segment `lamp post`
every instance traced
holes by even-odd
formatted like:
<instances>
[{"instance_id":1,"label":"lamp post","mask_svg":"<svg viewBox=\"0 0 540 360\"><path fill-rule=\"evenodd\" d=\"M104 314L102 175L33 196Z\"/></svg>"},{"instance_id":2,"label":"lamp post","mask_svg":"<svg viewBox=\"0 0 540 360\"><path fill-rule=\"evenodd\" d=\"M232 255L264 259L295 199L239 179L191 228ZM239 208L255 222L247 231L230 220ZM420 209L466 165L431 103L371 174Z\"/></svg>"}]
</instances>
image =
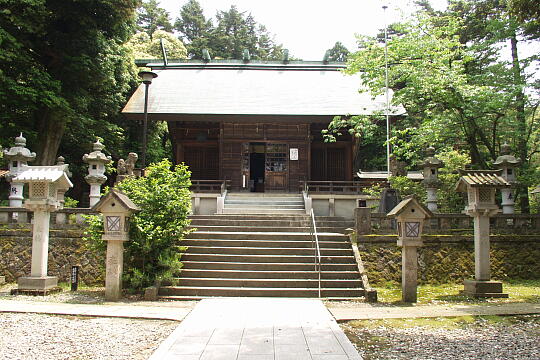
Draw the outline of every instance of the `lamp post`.
<instances>
[{"instance_id":1,"label":"lamp post","mask_svg":"<svg viewBox=\"0 0 540 360\"><path fill-rule=\"evenodd\" d=\"M141 79L145 85L145 90L144 111L143 132L142 159L142 163L141 168L144 169L146 165L146 158L147 138L148 116L148 98L149 86L152 82L152 80L158 76L156 73L149 71L143 71L138 74Z\"/></svg>"},{"instance_id":2,"label":"lamp post","mask_svg":"<svg viewBox=\"0 0 540 360\"><path fill-rule=\"evenodd\" d=\"M386 11L388 7L386 4L381 7L383 8L385 23L384 37L385 53L385 86L386 108L386 140L387 144L386 148L387 152L387 174L389 178L391 176L390 161L390 142L389 144L390 136L390 122L389 113L390 109L389 102L389 94L388 57L388 28L386 16Z\"/></svg>"}]
</instances>

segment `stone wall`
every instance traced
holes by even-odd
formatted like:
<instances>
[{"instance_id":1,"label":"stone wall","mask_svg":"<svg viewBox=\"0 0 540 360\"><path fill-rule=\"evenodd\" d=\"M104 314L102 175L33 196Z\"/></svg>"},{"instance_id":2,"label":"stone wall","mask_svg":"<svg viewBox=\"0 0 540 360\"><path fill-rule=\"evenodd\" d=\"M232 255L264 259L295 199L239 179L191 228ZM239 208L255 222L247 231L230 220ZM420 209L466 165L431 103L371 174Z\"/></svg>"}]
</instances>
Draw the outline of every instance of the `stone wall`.
<instances>
[{"instance_id":1,"label":"stone wall","mask_svg":"<svg viewBox=\"0 0 540 360\"><path fill-rule=\"evenodd\" d=\"M104 285L104 277L105 253L101 254L87 247L82 239L83 235L80 225L67 225L61 226L57 225L51 228L50 234L48 268L48 275L58 276L60 282L69 282L71 265L80 265L79 273L81 282L88 285ZM30 275L30 271L32 236L30 224L1 224L0 229L0 275L6 276L6 282L15 282L18 277Z\"/></svg>"},{"instance_id":2,"label":"stone wall","mask_svg":"<svg viewBox=\"0 0 540 360\"><path fill-rule=\"evenodd\" d=\"M419 261L418 280L420 284L432 284L454 282L461 282L466 278L474 278L474 244L472 235L424 235L424 246L418 249ZM512 279L538 279L540 275L540 235L496 235L491 237L491 268L492 278L497 280ZM401 248L396 245L397 235L369 235L360 237L358 243L361 255L370 283L374 285L379 285L389 282L401 282Z\"/></svg>"}]
</instances>

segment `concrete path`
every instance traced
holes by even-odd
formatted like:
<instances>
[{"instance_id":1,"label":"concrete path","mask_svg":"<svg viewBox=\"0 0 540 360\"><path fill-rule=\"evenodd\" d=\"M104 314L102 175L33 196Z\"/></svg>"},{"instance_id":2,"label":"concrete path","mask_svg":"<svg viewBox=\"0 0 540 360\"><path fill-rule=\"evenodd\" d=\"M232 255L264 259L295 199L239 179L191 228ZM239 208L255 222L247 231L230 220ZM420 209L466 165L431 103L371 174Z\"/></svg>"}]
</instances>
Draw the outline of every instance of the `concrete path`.
<instances>
[{"instance_id":1,"label":"concrete path","mask_svg":"<svg viewBox=\"0 0 540 360\"><path fill-rule=\"evenodd\" d=\"M373 319L408 318L447 317L490 315L513 315L540 314L540 304L524 303L477 304L443 305L394 306L387 306L373 305L365 303L356 303L354 307L348 306L346 307L338 303L333 304L327 304L328 309L337 321Z\"/></svg>"},{"instance_id":2,"label":"concrete path","mask_svg":"<svg viewBox=\"0 0 540 360\"><path fill-rule=\"evenodd\" d=\"M357 352L320 300L306 299L261 298L222 298L202 300L169 337L162 344L149 360L208 360L268 360L301 360L305 359L320 360L362 360Z\"/></svg>"},{"instance_id":3,"label":"concrete path","mask_svg":"<svg viewBox=\"0 0 540 360\"><path fill-rule=\"evenodd\" d=\"M145 306L133 304L124 304L120 305L112 303L96 304L81 304L59 303L31 301L0 300L0 312L29 313L37 313L59 315L90 316L99 317L114 317L143 319L160 320L170 320L179 321L183 320L193 307L188 305L184 307L172 306L160 306L155 304L151 306Z\"/></svg>"}]
</instances>

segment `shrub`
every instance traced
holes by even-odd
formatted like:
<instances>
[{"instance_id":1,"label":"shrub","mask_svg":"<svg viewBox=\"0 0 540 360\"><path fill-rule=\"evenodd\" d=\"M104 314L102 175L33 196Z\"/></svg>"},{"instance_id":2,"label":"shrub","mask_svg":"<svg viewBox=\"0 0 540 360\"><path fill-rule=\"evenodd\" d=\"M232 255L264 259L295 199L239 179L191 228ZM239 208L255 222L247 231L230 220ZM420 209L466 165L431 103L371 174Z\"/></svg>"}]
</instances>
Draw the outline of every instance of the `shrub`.
<instances>
[{"instance_id":1,"label":"shrub","mask_svg":"<svg viewBox=\"0 0 540 360\"><path fill-rule=\"evenodd\" d=\"M125 243L124 272L124 280L129 288L136 290L152 285L157 281L171 281L174 276L181 268L180 256L185 249L180 246L181 241L189 232L188 226L190 222L188 218L191 207L191 198L189 188L191 184L190 173L185 165L177 165L171 171L171 164L167 159L156 164L152 164L147 168L146 176L138 178L127 178L116 187L128 196L141 210L130 218L130 241ZM106 245L101 240L103 229L101 217L93 216L88 219L89 226L87 232L87 238L92 239L94 246L104 249Z\"/></svg>"}]
</instances>

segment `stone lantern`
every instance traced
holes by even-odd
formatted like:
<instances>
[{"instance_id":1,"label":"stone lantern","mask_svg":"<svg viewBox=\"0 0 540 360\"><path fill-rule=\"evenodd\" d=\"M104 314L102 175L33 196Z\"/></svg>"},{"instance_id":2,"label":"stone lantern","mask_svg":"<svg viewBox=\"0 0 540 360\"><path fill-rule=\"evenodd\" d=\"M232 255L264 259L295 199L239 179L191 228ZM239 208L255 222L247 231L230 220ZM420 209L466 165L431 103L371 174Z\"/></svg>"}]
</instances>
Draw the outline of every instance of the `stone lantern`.
<instances>
[{"instance_id":1,"label":"stone lantern","mask_svg":"<svg viewBox=\"0 0 540 360\"><path fill-rule=\"evenodd\" d=\"M495 201L495 194L497 189L501 189L510 188L511 185L501 176L503 170L460 170L461 177L456 185L456 190L460 192L467 192L468 204L465 208L464 213L474 218L475 273L475 280L464 280L464 294L471 295L477 297L508 297L508 295L502 293L502 283L491 281L490 274L490 225L489 218L500 211Z\"/></svg>"},{"instance_id":2,"label":"stone lantern","mask_svg":"<svg viewBox=\"0 0 540 360\"><path fill-rule=\"evenodd\" d=\"M417 252L417 248L423 246L422 235L423 225L425 220L433 216L432 212L425 206L414 196L410 196L402 201L388 213L388 216L397 219L398 238L397 245L402 247L402 298L404 302L417 302L417 271L418 267Z\"/></svg>"},{"instance_id":3,"label":"stone lantern","mask_svg":"<svg viewBox=\"0 0 540 360\"><path fill-rule=\"evenodd\" d=\"M124 194L113 188L110 192L99 200L92 208L95 211L102 212L104 228L104 233L101 238L107 242L106 267L106 282L105 299L112 301L117 301L121 296L122 285L121 282L123 270L123 242L129 241L129 216L140 209Z\"/></svg>"},{"instance_id":4,"label":"stone lantern","mask_svg":"<svg viewBox=\"0 0 540 360\"><path fill-rule=\"evenodd\" d=\"M18 287L17 292L21 293L28 292L32 293L45 294L53 290L57 287L57 277L47 275L49 233L50 213L59 209L60 205L58 198L58 194L63 194L73 186L67 174L67 165L57 165L53 166L23 166L21 172L12 181L19 184L29 184L29 197L24 204L25 208L33 212L34 216L33 225L32 257L31 268L31 273L29 277L22 277L18 279Z\"/></svg>"},{"instance_id":5,"label":"stone lantern","mask_svg":"<svg viewBox=\"0 0 540 360\"><path fill-rule=\"evenodd\" d=\"M89 196L90 200L89 204L91 208L98 202L101 196L101 185L108 179L105 175L105 165L112 161L110 156L106 156L102 151L104 149L104 145L97 140L93 145L93 151L88 154L84 154L82 160L89 165L88 170L88 174L85 179L90 186L90 194Z\"/></svg>"},{"instance_id":6,"label":"stone lantern","mask_svg":"<svg viewBox=\"0 0 540 360\"><path fill-rule=\"evenodd\" d=\"M502 170L501 177L513 186L511 187L501 189L502 200L501 204L503 214L514 214L514 192L513 187L517 184L516 175L516 167L521 163L521 159L517 158L510 154L510 146L506 143L501 146L501 156L498 157L494 163L495 167Z\"/></svg>"},{"instance_id":7,"label":"stone lantern","mask_svg":"<svg viewBox=\"0 0 540 360\"><path fill-rule=\"evenodd\" d=\"M426 189L427 195L426 203L429 210L433 212L436 212L438 208L437 203L437 190L440 186L440 182L438 178L438 169L444 166L443 162L434 156L435 154L435 148L429 146L426 151L427 158L423 161L423 173L424 179L422 182Z\"/></svg>"},{"instance_id":8,"label":"stone lantern","mask_svg":"<svg viewBox=\"0 0 540 360\"><path fill-rule=\"evenodd\" d=\"M15 138L15 145L8 150L4 150L4 158L8 161L9 173L6 178L11 184L9 198L9 207L23 207L23 195L24 183L16 183L12 181L21 172L23 167L27 165L28 162L35 160L36 154L30 151L26 146L26 139L21 135Z\"/></svg>"}]
</instances>

